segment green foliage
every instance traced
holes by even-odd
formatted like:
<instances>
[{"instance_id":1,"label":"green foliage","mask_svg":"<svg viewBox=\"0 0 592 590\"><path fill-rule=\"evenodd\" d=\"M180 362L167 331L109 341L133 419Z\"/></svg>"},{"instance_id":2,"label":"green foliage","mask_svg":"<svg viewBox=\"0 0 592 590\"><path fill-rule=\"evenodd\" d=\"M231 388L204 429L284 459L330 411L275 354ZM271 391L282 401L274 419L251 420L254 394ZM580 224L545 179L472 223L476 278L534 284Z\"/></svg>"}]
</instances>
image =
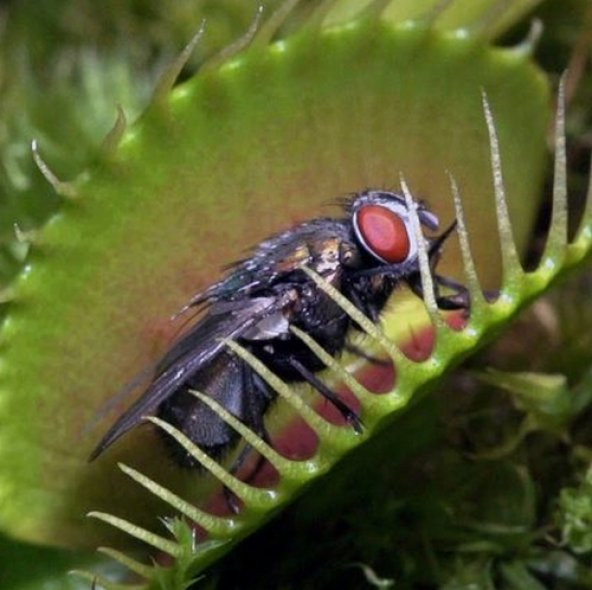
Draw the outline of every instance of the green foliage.
<instances>
[{"instance_id":1,"label":"green foliage","mask_svg":"<svg viewBox=\"0 0 592 590\"><path fill-rule=\"evenodd\" d=\"M105 558L98 555L20 543L0 535L0 558L2 566L0 573L0 587L12 590L37 590L41 588L45 590L82 590L88 588L88 582L67 574L75 567L88 567L111 577L116 576L121 568L111 561L107 562Z\"/></svg>"},{"instance_id":2,"label":"green foliage","mask_svg":"<svg viewBox=\"0 0 592 590\"><path fill-rule=\"evenodd\" d=\"M559 499L559 525L561 529L563 542L578 555L592 552L592 472L588 471L583 481L578 487L562 489Z\"/></svg>"}]
</instances>

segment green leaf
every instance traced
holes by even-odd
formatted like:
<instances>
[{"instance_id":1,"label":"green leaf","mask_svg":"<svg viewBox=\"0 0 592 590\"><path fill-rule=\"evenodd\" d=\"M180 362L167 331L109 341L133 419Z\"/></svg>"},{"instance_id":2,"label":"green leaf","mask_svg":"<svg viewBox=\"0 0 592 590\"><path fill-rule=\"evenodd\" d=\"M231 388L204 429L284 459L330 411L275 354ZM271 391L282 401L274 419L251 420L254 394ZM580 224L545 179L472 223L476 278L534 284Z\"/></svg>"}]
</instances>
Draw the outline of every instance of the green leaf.
<instances>
[{"instance_id":1,"label":"green leaf","mask_svg":"<svg viewBox=\"0 0 592 590\"><path fill-rule=\"evenodd\" d=\"M578 554L588 553L592 551L592 470L589 470L584 480L578 487L564 488L561 492L559 500L559 522L561 529L563 542L569 546L571 550Z\"/></svg>"},{"instance_id":2,"label":"green leaf","mask_svg":"<svg viewBox=\"0 0 592 590\"><path fill-rule=\"evenodd\" d=\"M453 39L413 28L396 29L372 20L322 33L307 30L268 48L255 48L216 71L205 72L175 89L165 103L156 103L124 137L117 152L96 166L75 186L79 196L46 226L15 288L16 297L3 328L2 416L9 419L0 436L2 520L4 529L26 538L50 543L59 529L62 544L90 544L106 534L82 519L90 508L124 514L148 525L161 510L155 502L137 501L137 490L113 470L114 462L124 459L150 476L196 496L194 476L174 469L149 430L140 429L91 466L85 461L97 439L83 433L101 404L162 351L172 328L167 319L198 289L214 277L219 266L238 257L245 246L296 220L314 217L327 199L356 188L391 185L401 170L416 193L425 196L444 220L453 218L445 172L450 169L464 190L469 223L482 235L495 235L486 132L481 110L480 89L487 89L495 114L505 161L521 163L504 171L513 216L528 229L543 162L543 138L547 117L547 92L543 78L521 53L489 48L475 39ZM477 261L497 258L495 240L473 240ZM488 263L488 276L496 275L496 264ZM39 487L39 481L52 481L52 487ZM526 231L515 231L523 243Z\"/></svg>"},{"instance_id":3,"label":"green leaf","mask_svg":"<svg viewBox=\"0 0 592 590\"><path fill-rule=\"evenodd\" d=\"M106 565L104 557L85 553L43 547L12 541L1 535L0 540L0 587L12 590L79 590L88 590L88 583L82 581L69 573L73 568L82 566L92 568L112 577L118 576L121 578L124 572L113 563Z\"/></svg>"},{"instance_id":4,"label":"green leaf","mask_svg":"<svg viewBox=\"0 0 592 590\"><path fill-rule=\"evenodd\" d=\"M314 216L327 197L369 185L393 185L401 170L414 193L424 195L444 219L454 217L445 170L452 172L463 192L473 249L486 287L497 286L502 273L491 187L488 130L483 120L481 90L485 89L500 140L504 182L497 182L496 200L504 266L502 298L494 306L478 301L466 330L454 335L431 310L437 331L437 348L424 366L406 361L392 342L401 342L407 329L397 308L385 317L383 347L390 352L403 376L380 401L351 386L361 399L369 435L384 427L423 386L433 383L476 344L484 341L563 271L582 262L591 248L587 225L572 245L566 248L559 197L549 247L538 271L523 276L511 244L512 229L504 212L504 190L508 196L514 233L521 251L533 220L543 161L548 96L544 80L521 49L496 51L477 38L460 39L421 27L398 27L368 19L323 31L310 27L273 45L260 44L219 67L208 68L167 96L154 102L142 120L125 134L116 152L100 156L85 176L69 187L78 195L44 229L15 288L15 297L4 328L2 420L9 425L0 435L2 522L7 531L23 537L78 546L92 542L105 531L82 523L79 515L92 507L123 515L125 519L105 519L181 557L174 569L134 567L164 587L181 588L221 551L219 543L194 550L192 534L176 534L177 545L128 523L151 527L155 516L185 509L204 494L204 485L195 486L195 474L180 473L170 464L150 431L135 432L92 467L84 461L94 442L83 431L102 401L163 350L173 329L166 320L200 286L211 280L217 266L238 256L242 247L293 221ZM221 523L208 518L209 527L234 530L233 542L270 517L260 509L284 504L358 442L350 431L327 426L317 417L315 424L322 437L318 457L304 465L290 465L275 456L284 480L275 492L237 488L248 504L244 516ZM124 472L170 504L149 500L112 468L119 458L140 468ZM289 387L284 396L311 422L314 417ZM462 258L451 250L443 267L460 276ZM472 296L481 293L470 274ZM522 573L509 567L508 580Z\"/></svg>"}]
</instances>

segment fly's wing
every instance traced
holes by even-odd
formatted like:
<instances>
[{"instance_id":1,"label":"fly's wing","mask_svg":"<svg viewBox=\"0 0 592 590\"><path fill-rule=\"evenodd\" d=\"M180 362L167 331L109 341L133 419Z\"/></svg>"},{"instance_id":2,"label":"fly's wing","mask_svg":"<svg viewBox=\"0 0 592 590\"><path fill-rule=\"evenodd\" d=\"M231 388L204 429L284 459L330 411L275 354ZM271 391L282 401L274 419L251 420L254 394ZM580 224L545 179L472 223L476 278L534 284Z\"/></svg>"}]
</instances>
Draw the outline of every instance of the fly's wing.
<instances>
[{"instance_id":1,"label":"fly's wing","mask_svg":"<svg viewBox=\"0 0 592 590\"><path fill-rule=\"evenodd\" d=\"M260 243L249 258L238 261L226 267L229 273L225 278L193 296L188 302L174 317L185 314L188 310L208 305L213 302L251 296L267 289L278 280L300 269L302 265L314 265L326 241L338 237L343 240L349 236L349 226L341 220L317 219L299 225L291 229L275 235Z\"/></svg>"},{"instance_id":2,"label":"fly's wing","mask_svg":"<svg viewBox=\"0 0 592 590\"><path fill-rule=\"evenodd\" d=\"M272 310L276 299L271 296L238 301L214 304L207 315L198 323L169 351L157 365L156 376L144 393L115 423L106 434L89 457L89 461L94 460L116 440L140 422L144 416L151 414L163 401L178 390L181 386L221 352L226 345L220 339L236 339L253 326Z\"/></svg>"}]
</instances>

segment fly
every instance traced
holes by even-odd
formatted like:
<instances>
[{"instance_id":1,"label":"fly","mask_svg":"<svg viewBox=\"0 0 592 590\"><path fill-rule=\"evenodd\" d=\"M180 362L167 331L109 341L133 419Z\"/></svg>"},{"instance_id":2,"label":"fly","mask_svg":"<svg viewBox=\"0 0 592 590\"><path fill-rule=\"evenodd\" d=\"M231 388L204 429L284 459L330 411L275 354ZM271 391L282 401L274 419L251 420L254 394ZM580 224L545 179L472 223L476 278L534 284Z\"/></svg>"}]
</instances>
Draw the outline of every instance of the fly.
<instances>
[{"instance_id":1,"label":"fly","mask_svg":"<svg viewBox=\"0 0 592 590\"><path fill-rule=\"evenodd\" d=\"M347 335L353 321L301 268L306 265L324 278L364 314L376 322L393 290L406 283L417 296L423 296L418 259L418 247L405 199L400 193L370 190L355 195L344 204L342 217L313 219L261 242L250 257L233 265L223 279L192 298L182 311L202 309L204 315L160 360L144 393L111 427L89 457L94 460L118 439L141 422L145 415L156 415L182 432L212 458L221 458L239 442L239 434L212 410L190 393L197 390L211 397L261 437L267 439L264 416L277 395L250 366L221 343L222 339L233 339L247 349L285 382L307 382L338 409L348 423L358 432L362 429L361 417L315 375L326 366L289 330L293 325L308 334L335 357L347 347ZM455 227L455 221L439 236L426 238L437 304L444 310L468 308L468 295L464 286L435 273L442 246ZM422 226L436 232L440 221L421 201L413 203ZM199 467L197 460L175 441L169 438L174 459L182 466ZM452 294L444 296L439 293L442 286L452 290Z\"/></svg>"}]
</instances>

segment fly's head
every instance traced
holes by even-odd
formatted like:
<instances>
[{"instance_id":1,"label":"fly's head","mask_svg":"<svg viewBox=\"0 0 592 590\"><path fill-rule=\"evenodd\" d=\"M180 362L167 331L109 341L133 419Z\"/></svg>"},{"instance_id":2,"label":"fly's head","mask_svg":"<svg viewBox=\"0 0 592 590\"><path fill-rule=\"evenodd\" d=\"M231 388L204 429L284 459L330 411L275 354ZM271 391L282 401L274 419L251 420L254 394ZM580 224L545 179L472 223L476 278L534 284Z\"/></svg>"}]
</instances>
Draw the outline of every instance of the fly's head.
<instances>
[{"instance_id":1,"label":"fly's head","mask_svg":"<svg viewBox=\"0 0 592 590\"><path fill-rule=\"evenodd\" d=\"M373 190L360 193L346 207L352 229L354 247L348 252L343 252L341 258L343 265L347 268L348 282L362 300L373 301L379 312L395 285L403 280L415 289L419 282L418 240L413 229L411 214L403 195L392 192ZM439 227L439 218L421 202L413 201L421 227L435 232ZM426 238L431 267L435 266L442 244L454 227L454 224L440 236ZM375 315L370 304L369 312L371 316Z\"/></svg>"}]
</instances>

